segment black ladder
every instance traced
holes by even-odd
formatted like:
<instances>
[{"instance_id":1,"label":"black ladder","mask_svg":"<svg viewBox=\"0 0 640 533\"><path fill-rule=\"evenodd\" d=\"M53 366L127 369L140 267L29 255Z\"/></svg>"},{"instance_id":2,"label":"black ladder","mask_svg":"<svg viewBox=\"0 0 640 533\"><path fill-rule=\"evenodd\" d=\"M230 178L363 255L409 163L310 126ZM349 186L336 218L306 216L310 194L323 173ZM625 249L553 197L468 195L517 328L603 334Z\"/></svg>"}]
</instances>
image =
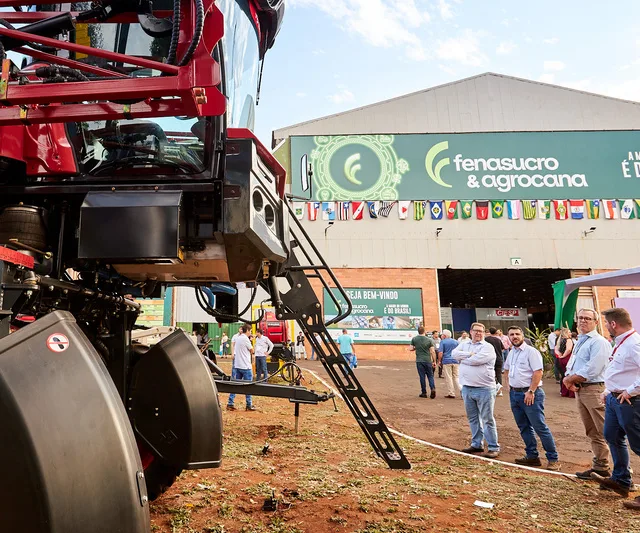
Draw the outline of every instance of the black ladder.
<instances>
[{"instance_id":1,"label":"black ladder","mask_svg":"<svg viewBox=\"0 0 640 533\"><path fill-rule=\"evenodd\" d=\"M285 275L277 278L272 276L263 282L263 286L270 292L273 306L278 320L296 320L316 352L324 367L375 451L393 469L410 469L411 465L362 386L330 335L326 327L348 317L352 309L349 297L289 206L290 219L293 223L290 229L292 239L291 254ZM330 320L325 325L321 304L311 284L311 280L316 280L325 288L338 309L342 309L329 285L328 278L340 294L347 307L342 313ZM300 264L298 256L304 260L305 264ZM295 250L300 251L297 256Z\"/></svg>"}]
</instances>

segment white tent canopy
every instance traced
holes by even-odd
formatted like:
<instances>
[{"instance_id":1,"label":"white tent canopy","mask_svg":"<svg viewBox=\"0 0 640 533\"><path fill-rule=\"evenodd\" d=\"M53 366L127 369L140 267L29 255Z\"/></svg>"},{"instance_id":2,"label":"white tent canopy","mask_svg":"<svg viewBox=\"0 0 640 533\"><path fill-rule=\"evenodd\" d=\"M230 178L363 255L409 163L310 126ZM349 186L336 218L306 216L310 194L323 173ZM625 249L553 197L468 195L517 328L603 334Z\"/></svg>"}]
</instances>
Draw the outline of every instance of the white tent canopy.
<instances>
[{"instance_id":1,"label":"white tent canopy","mask_svg":"<svg viewBox=\"0 0 640 533\"><path fill-rule=\"evenodd\" d=\"M582 286L605 286L628 287L640 287L640 267L631 268L583 277L569 279L565 280L564 294L564 298Z\"/></svg>"}]
</instances>

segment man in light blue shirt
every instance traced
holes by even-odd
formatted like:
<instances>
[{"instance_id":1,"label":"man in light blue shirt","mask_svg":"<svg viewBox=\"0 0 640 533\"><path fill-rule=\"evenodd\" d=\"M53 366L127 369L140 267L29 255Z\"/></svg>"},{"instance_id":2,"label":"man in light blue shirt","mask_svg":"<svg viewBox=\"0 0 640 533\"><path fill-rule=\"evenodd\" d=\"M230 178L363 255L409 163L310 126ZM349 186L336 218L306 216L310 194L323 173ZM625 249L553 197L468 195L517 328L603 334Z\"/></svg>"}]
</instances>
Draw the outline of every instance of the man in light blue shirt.
<instances>
[{"instance_id":1,"label":"man in light blue shirt","mask_svg":"<svg viewBox=\"0 0 640 533\"><path fill-rule=\"evenodd\" d=\"M341 353L351 368L355 368L357 366L356 357L354 346L354 342L352 338L348 333L346 329L342 329L342 335L339 336L337 340Z\"/></svg>"},{"instance_id":2,"label":"man in light blue shirt","mask_svg":"<svg viewBox=\"0 0 640 533\"><path fill-rule=\"evenodd\" d=\"M480 323L473 323L471 327L471 339L461 343L452 352L452 358L460 362L459 369L460 384L463 386L461 391L472 436L471 445L462 451L466 453L477 454L484 452L484 442L486 438L488 452L483 455L492 459L499 455L500 449L494 413L494 406L496 394L495 371L496 354L494 348L484 340L485 326Z\"/></svg>"},{"instance_id":3,"label":"man in light blue shirt","mask_svg":"<svg viewBox=\"0 0 640 533\"><path fill-rule=\"evenodd\" d=\"M591 480L591 472L607 478L611 475L609 459L609 449L604 436L604 428L605 408L600 400L600 396L604 391L604 373L609 361L612 351L610 343L601 335L597 332L598 314L594 309L581 309L578 313L578 329L579 335L568 363L564 381L565 386L576 393L576 399L578 408L587 436L591 441L593 455L592 468L586 471L575 473L579 479Z\"/></svg>"}]
</instances>

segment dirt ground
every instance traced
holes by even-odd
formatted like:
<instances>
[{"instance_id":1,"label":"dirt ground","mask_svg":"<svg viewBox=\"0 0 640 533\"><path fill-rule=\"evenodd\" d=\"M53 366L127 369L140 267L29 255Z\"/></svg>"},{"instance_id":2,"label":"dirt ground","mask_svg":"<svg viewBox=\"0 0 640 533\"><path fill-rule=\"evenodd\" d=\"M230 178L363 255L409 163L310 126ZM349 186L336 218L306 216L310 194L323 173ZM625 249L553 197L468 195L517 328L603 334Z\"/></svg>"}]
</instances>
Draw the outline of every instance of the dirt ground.
<instances>
[{"instance_id":1,"label":"dirt ground","mask_svg":"<svg viewBox=\"0 0 640 533\"><path fill-rule=\"evenodd\" d=\"M407 362L371 362L363 361L356 370L358 378L388 425L401 432L426 441L457 449L470 445L470 434L462 399L445 399L444 380L436 377L436 400L419 398L420 388L415 363ZM589 441L584 434L584 429L575 404L575 399L561 397L554 379L544 379L543 386L546 395L545 408L546 419L556 441L563 472L573 473L590 467L592 454ZM510 462L524 455L524 446L510 409L508 394L505 390L503 397L496 398L495 414L502 453L499 459ZM320 362L303 361L303 365L328 379ZM640 458L632 454L632 468L640 474ZM540 455L544 459L543 448L539 446Z\"/></svg>"},{"instance_id":2,"label":"dirt ground","mask_svg":"<svg viewBox=\"0 0 640 533\"><path fill-rule=\"evenodd\" d=\"M305 533L352 532L356 533L483 532L597 532L636 533L640 530L640 514L622 509L620 499L612 493L599 491L596 485L555 475L532 473L436 450L405 439L398 439L412 465L412 470L391 471L371 450L360 429L341 400L335 413L332 402L314 406L303 405L300 433L294 434L293 406L285 400L255 398L258 412L223 412L225 426L223 465L220 469L184 472L166 494L151 504L152 531L166 533ZM440 434L449 444L466 445L465 420L452 414L459 401L418 399L410 365L395 363L370 365L363 363L357 371L381 413L386 416L390 425L407 432L422 430L417 436L424 438ZM263 511L264 500L273 495L278 502L277 511ZM309 388L325 390L324 386L310 378ZM476 506L476 501L496 504L491 510ZM236 406L244 407L243 397L237 397Z\"/></svg>"}]
</instances>

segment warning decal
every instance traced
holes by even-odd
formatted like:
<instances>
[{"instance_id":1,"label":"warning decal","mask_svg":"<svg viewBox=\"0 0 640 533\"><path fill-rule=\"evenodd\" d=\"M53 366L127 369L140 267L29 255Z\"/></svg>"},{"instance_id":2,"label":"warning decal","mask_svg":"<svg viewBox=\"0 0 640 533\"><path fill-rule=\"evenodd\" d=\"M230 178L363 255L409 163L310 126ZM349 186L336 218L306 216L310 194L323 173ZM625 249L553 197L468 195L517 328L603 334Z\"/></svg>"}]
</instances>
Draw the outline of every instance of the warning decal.
<instances>
[{"instance_id":1,"label":"warning decal","mask_svg":"<svg viewBox=\"0 0 640 533\"><path fill-rule=\"evenodd\" d=\"M58 353L63 352L69 347L69 339L63 334L56 333L48 337L46 344L49 350L53 351Z\"/></svg>"}]
</instances>

